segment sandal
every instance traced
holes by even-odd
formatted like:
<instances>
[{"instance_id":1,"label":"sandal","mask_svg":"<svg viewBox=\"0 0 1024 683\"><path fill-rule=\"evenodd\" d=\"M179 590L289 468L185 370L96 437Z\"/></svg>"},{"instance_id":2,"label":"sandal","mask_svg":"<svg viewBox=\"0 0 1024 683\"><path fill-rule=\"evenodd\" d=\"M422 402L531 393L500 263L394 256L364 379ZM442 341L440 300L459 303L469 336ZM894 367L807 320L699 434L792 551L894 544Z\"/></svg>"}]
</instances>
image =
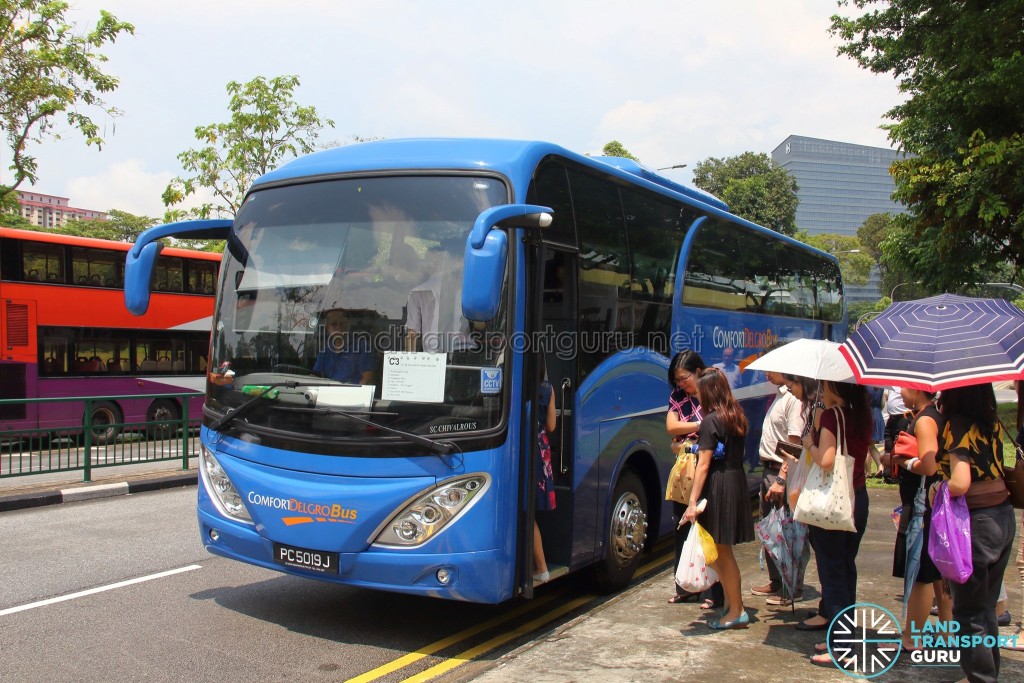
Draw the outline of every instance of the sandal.
<instances>
[{"instance_id":1,"label":"sandal","mask_svg":"<svg viewBox=\"0 0 1024 683\"><path fill-rule=\"evenodd\" d=\"M700 610L708 610L721 609L724 605L724 601L718 601L708 598L703 601L700 606Z\"/></svg>"},{"instance_id":2,"label":"sandal","mask_svg":"<svg viewBox=\"0 0 1024 683\"><path fill-rule=\"evenodd\" d=\"M689 593L681 594L683 595L678 594L671 596L668 600L668 604L680 604L690 602L699 597L701 593L694 593Z\"/></svg>"}]
</instances>

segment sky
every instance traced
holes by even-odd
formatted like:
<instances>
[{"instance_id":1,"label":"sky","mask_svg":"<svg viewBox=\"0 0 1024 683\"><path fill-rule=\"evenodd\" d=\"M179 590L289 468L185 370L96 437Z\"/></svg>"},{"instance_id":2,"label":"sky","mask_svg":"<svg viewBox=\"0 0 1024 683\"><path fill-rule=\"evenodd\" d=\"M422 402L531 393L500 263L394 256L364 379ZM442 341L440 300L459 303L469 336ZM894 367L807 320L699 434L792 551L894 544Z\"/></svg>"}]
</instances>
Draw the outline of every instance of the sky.
<instances>
[{"instance_id":1,"label":"sky","mask_svg":"<svg viewBox=\"0 0 1024 683\"><path fill-rule=\"evenodd\" d=\"M893 78L859 69L850 58L837 56L838 41L828 35L829 17L838 11L834 0L639 0L519 0L510 3L449 0L177 0L168 4L134 0L71 0L71 17L82 27L94 25L102 8L135 25L135 33L102 50L109 58L103 69L121 81L105 101L124 113L114 119L95 111L105 142L100 152L71 130L31 148L39 161L39 183L19 188L67 197L73 207L161 217L164 210L160 197L169 180L183 172L176 155L200 144L193 135L196 126L228 120L226 83L294 73L301 79L295 100L336 123L322 132L321 141L347 142L358 137L489 137L546 140L580 153L598 154L607 141L618 140L650 169L687 164L664 175L687 184L694 164L710 157L729 157L748 151L768 154L790 134L889 148L884 113L902 100ZM0 183L8 176L9 154L0 150Z\"/></svg>"}]
</instances>

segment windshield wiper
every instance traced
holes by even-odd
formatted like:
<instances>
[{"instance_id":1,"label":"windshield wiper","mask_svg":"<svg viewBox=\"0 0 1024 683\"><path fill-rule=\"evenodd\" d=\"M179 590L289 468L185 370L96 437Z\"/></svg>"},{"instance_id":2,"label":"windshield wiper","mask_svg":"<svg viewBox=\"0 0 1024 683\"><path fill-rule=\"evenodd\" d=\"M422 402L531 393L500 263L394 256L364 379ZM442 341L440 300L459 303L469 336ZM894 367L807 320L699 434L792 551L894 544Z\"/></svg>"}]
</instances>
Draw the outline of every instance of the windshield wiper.
<instances>
[{"instance_id":1,"label":"windshield wiper","mask_svg":"<svg viewBox=\"0 0 1024 683\"><path fill-rule=\"evenodd\" d=\"M319 408L328 415L338 415L371 426L415 444L425 447L433 453L440 455L447 455L457 448L454 443L443 441L437 441L409 432L389 427L337 408Z\"/></svg>"},{"instance_id":2,"label":"windshield wiper","mask_svg":"<svg viewBox=\"0 0 1024 683\"><path fill-rule=\"evenodd\" d=\"M337 382L313 383L299 382L293 380L259 385L259 392L253 395L236 408L227 412L208 426L212 430L219 430L250 411L256 405L277 389L284 388L339 386ZM368 425L399 437L409 442L425 447L433 453L440 455L450 454L456 447L454 443L443 441L437 441L408 432L383 425L337 408L320 408L316 410L332 415L338 415ZM340 386L359 386L342 384ZM275 393L271 398L277 398Z\"/></svg>"},{"instance_id":3,"label":"windshield wiper","mask_svg":"<svg viewBox=\"0 0 1024 683\"><path fill-rule=\"evenodd\" d=\"M336 382L312 384L291 380L258 385L259 391L246 400L236 408L230 409L219 418L213 421L208 427L213 430L219 430L250 411L259 402L277 389L282 388L292 388L322 386L337 386ZM270 398L276 398L278 394L274 393Z\"/></svg>"}]
</instances>

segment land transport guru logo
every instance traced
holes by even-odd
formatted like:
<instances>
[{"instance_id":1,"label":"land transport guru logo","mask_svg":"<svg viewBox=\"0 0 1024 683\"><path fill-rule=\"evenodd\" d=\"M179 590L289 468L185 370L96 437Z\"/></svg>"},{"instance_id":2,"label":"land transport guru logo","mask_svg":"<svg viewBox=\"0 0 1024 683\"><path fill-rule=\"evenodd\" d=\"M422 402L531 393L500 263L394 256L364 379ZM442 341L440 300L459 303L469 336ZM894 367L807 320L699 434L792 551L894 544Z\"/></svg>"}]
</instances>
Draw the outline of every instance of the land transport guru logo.
<instances>
[{"instance_id":1,"label":"land transport guru logo","mask_svg":"<svg viewBox=\"0 0 1024 683\"><path fill-rule=\"evenodd\" d=\"M836 667L853 678L875 678L890 670L899 660L903 635L899 620L885 608L871 603L858 603L845 609L834 618L828 629L828 641L829 653ZM921 624L910 622L908 638L912 648L908 653L911 667L959 667L963 649L970 647L992 647L1016 643L1017 636L987 635L961 635L959 621L928 621Z\"/></svg>"}]
</instances>

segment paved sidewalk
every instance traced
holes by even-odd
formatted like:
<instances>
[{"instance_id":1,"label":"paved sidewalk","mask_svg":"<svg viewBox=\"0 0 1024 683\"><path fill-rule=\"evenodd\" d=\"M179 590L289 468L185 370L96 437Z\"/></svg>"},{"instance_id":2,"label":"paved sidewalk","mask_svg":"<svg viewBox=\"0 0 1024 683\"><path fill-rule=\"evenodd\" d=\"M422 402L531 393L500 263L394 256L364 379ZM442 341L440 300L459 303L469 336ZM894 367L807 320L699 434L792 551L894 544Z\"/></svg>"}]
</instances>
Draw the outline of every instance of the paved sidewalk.
<instances>
[{"instance_id":1,"label":"paved sidewalk","mask_svg":"<svg viewBox=\"0 0 1024 683\"><path fill-rule=\"evenodd\" d=\"M182 470L181 458L173 460L92 469L92 482L82 482L82 470L74 471L38 474L0 479L0 512L4 511L79 500L193 485L197 482L198 472L197 468L198 458L190 458L190 470Z\"/></svg>"},{"instance_id":2,"label":"paved sidewalk","mask_svg":"<svg viewBox=\"0 0 1024 683\"><path fill-rule=\"evenodd\" d=\"M705 623L706 615L694 604L671 605L666 602L672 591L672 571L666 570L590 612L496 661L492 669L469 678L482 683L562 683L566 681L606 682L711 681L850 681L855 679L833 667L818 667L807 661L813 645L824 640L824 632L798 632L793 626L818 602L817 581L813 558L807 574L806 601L797 604L796 616L790 609L766 606L765 598L748 594L751 586L766 582L766 572L759 569L757 544L750 543L735 547L742 574L745 605L751 617L750 629L719 632L711 630ZM895 530L889 516L899 501L897 491L872 489L869 527L858 556L859 600L883 606L899 618L902 580L891 577L892 558ZM927 683L962 679L960 666L930 667L915 665L905 653L891 670L872 679L877 681ZM1021 587L1012 559L1006 575L1014 626L1002 629L1005 636L1015 634L1022 609ZM1024 681L1024 653L1002 651L1001 681Z\"/></svg>"}]
</instances>

